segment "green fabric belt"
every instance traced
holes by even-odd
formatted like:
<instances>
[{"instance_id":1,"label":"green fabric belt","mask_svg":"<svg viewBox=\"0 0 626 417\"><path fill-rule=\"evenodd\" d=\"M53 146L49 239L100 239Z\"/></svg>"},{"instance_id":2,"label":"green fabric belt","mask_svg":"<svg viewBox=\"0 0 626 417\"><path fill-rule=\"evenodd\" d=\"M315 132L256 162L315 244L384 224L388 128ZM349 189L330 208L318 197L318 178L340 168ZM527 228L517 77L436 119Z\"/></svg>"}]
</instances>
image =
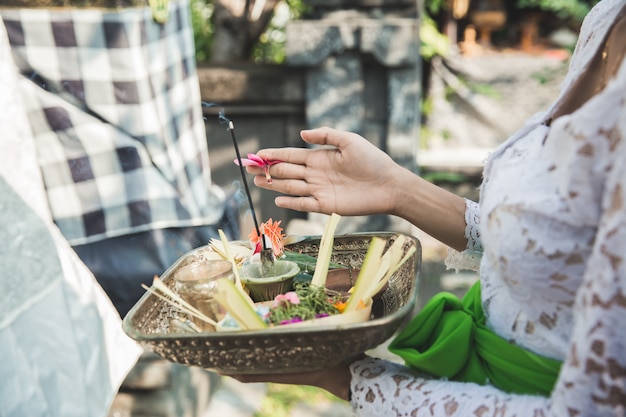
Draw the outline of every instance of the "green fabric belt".
<instances>
[{"instance_id":1,"label":"green fabric belt","mask_svg":"<svg viewBox=\"0 0 626 417\"><path fill-rule=\"evenodd\" d=\"M505 392L549 396L555 384L561 365L560 361L538 355L507 341L490 330L485 324L486 320L481 301L479 280L467 293L461 302L454 294L444 292L435 295L390 344L389 350L404 359L406 365L439 377L444 377L453 380L483 384L489 383Z\"/></svg>"}]
</instances>

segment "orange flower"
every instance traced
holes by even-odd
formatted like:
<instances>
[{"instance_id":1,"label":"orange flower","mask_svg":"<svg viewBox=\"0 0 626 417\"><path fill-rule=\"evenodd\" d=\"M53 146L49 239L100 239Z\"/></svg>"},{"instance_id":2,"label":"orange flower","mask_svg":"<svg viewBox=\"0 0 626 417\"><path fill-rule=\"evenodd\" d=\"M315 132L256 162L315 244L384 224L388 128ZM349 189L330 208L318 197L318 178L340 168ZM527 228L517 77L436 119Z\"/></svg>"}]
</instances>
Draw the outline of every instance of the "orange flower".
<instances>
[{"instance_id":1,"label":"orange flower","mask_svg":"<svg viewBox=\"0 0 626 417\"><path fill-rule=\"evenodd\" d=\"M283 240L286 236L282 233L283 229L280 227L281 221L274 222L271 218L266 222L261 224L260 227L261 232L268 239L275 256L279 257L283 254L284 248ZM251 242L256 245L258 251L263 246L260 238L257 233L256 229L253 230L248 237Z\"/></svg>"},{"instance_id":2,"label":"orange flower","mask_svg":"<svg viewBox=\"0 0 626 417\"><path fill-rule=\"evenodd\" d=\"M343 313L347 305L347 302L344 302L340 300L334 304L334 307L341 313Z\"/></svg>"}]
</instances>

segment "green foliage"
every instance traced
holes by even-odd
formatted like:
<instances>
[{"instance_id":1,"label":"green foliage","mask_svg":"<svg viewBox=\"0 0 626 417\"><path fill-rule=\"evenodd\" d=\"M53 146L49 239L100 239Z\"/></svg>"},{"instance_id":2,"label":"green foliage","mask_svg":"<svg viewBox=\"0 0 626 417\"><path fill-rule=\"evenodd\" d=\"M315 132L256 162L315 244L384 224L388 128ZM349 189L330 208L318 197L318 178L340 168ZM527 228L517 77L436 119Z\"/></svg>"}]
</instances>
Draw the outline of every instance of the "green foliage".
<instances>
[{"instance_id":1,"label":"green foliage","mask_svg":"<svg viewBox=\"0 0 626 417\"><path fill-rule=\"evenodd\" d=\"M286 40L285 29L288 22L301 17L307 12L310 6L306 4L304 0L285 0L277 6L271 22L254 47L251 60L256 63L263 63L282 64L285 59L285 48ZM423 57L427 61L438 55L445 56L451 46L447 36L439 32L436 24L430 16L435 16L447 6L447 0L424 0L424 14L421 21L420 30L421 53ZM211 21L213 10L212 0L192 0L191 7L191 15L196 48L196 61L201 62L208 61L210 57L210 47L212 42L214 29ZM599 0L516 0L516 6L520 8L534 8L555 13L557 17L580 22L588 12Z\"/></svg>"},{"instance_id":2,"label":"green foliage","mask_svg":"<svg viewBox=\"0 0 626 417\"><path fill-rule=\"evenodd\" d=\"M446 6L447 2L446 0L426 0L424 1L425 11L432 16L434 16L441 12Z\"/></svg>"},{"instance_id":3,"label":"green foliage","mask_svg":"<svg viewBox=\"0 0 626 417\"><path fill-rule=\"evenodd\" d=\"M256 63L272 63L276 64L283 63L285 59L285 27L289 20L297 19L308 10L309 6L305 4L303 0L284 0L277 5L273 17L267 28L258 41L253 50L251 59ZM213 40L214 26L212 20L214 6L211 0L191 0L191 18L195 43L197 62L205 62L210 60L211 45Z\"/></svg>"},{"instance_id":4,"label":"green foliage","mask_svg":"<svg viewBox=\"0 0 626 417\"><path fill-rule=\"evenodd\" d=\"M534 72L530 74L531 78L536 81L540 85L551 83L555 83L558 79L559 81L563 76L563 68L567 67L569 61L564 61L561 65L561 67L556 70L551 67L546 67Z\"/></svg>"},{"instance_id":5,"label":"green foliage","mask_svg":"<svg viewBox=\"0 0 626 417\"><path fill-rule=\"evenodd\" d=\"M427 61L431 60L434 56L444 56L448 53L450 46L450 42L447 36L440 32L436 23L431 16L436 16L447 7L447 0L424 0L424 11L420 23L420 55Z\"/></svg>"},{"instance_id":6,"label":"green foliage","mask_svg":"<svg viewBox=\"0 0 626 417\"><path fill-rule=\"evenodd\" d=\"M421 172L421 177L430 182L437 183L445 182L458 184L467 182L467 177L461 173L444 171L433 171L429 172Z\"/></svg>"},{"instance_id":7,"label":"green foliage","mask_svg":"<svg viewBox=\"0 0 626 417\"><path fill-rule=\"evenodd\" d=\"M571 19L577 22L581 22L584 18L592 6L596 4L599 0L517 0L517 6L520 8L537 8L541 10L552 12L558 17L564 19Z\"/></svg>"},{"instance_id":8,"label":"green foliage","mask_svg":"<svg viewBox=\"0 0 626 417\"><path fill-rule=\"evenodd\" d=\"M285 49L286 41L286 25L291 20L299 19L310 7L304 3L304 0L286 0L278 5L275 10L274 15L267 29L261 36L254 48L252 54L252 62L259 63L280 64L284 62L286 57Z\"/></svg>"},{"instance_id":9,"label":"green foliage","mask_svg":"<svg viewBox=\"0 0 626 417\"><path fill-rule=\"evenodd\" d=\"M315 319L320 314L334 315L340 313L335 303L341 301L341 297L337 294L329 297L324 288L312 286L308 284L296 284L295 292L298 296L299 303L295 304L289 301L282 301L278 306L270 308L269 317L270 324L279 325L291 321L302 321Z\"/></svg>"},{"instance_id":10,"label":"green foliage","mask_svg":"<svg viewBox=\"0 0 626 417\"><path fill-rule=\"evenodd\" d=\"M438 55L443 56L447 54L450 47L450 42L447 36L439 32L434 21L425 15L420 26L420 53L425 60L429 60Z\"/></svg>"},{"instance_id":11,"label":"green foliage","mask_svg":"<svg viewBox=\"0 0 626 417\"><path fill-rule=\"evenodd\" d=\"M285 54L286 36L285 31L288 21L300 18L309 11L310 7L304 0L285 0L277 6L272 19L266 30L262 35L253 49L251 60L256 63L280 64L285 62ZM214 28L211 20L214 7L211 0L191 0L191 17L196 49L196 62L205 62L209 60ZM426 14L421 21L420 28L421 53L424 59L428 60L437 55L445 55L449 48L449 40L445 35L439 32L435 22ZM427 12L433 16L445 7L445 0L429 0L426 6Z\"/></svg>"},{"instance_id":12,"label":"green foliage","mask_svg":"<svg viewBox=\"0 0 626 417\"><path fill-rule=\"evenodd\" d=\"M213 26L211 22L211 18L214 8L212 3L204 0L191 0L191 20L195 44L196 56L196 61L201 62L208 61L213 37Z\"/></svg>"},{"instance_id":13,"label":"green foliage","mask_svg":"<svg viewBox=\"0 0 626 417\"><path fill-rule=\"evenodd\" d=\"M468 86L473 93L478 94L484 96L490 97L497 100L501 99L501 93L492 85L488 83L480 83L474 82L472 83L468 83Z\"/></svg>"},{"instance_id":14,"label":"green foliage","mask_svg":"<svg viewBox=\"0 0 626 417\"><path fill-rule=\"evenodd\" d=\"M326 403L343 402L334 396L319 388L308 386L273 384L271 383L267 385L268 392L261 405L261 409L253 417L287 417L291 416L293 407L301 403L313 408L320 405L320 403Z\"/></svg>"}]
</instances>

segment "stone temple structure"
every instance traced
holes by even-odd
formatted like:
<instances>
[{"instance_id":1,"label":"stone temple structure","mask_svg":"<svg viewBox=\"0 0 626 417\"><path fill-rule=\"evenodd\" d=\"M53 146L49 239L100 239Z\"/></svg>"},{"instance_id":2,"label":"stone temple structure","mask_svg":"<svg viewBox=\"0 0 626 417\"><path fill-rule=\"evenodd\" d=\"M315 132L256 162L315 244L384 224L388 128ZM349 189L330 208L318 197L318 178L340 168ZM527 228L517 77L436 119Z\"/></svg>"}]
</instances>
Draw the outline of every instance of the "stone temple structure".
<instances>
[{"instance_id":1,"label":"stone temple structure","mask_svg":"<svg viewBox=\"0 0 626 417\"><path fill-rule=\"evenodd\" d=\"M311 9L302 20L291 21L287 27L287 65L305 67L305 108L306 122L309 127L327 126L356 132L364 136L385 151L397 162L413 171L417 170L416 157L419 143L421 83L419 34L420 0L305 0ZM381 230L390 227L388 218L379 217L365 221L369 230Z\"/></svg>"}]
</instances>

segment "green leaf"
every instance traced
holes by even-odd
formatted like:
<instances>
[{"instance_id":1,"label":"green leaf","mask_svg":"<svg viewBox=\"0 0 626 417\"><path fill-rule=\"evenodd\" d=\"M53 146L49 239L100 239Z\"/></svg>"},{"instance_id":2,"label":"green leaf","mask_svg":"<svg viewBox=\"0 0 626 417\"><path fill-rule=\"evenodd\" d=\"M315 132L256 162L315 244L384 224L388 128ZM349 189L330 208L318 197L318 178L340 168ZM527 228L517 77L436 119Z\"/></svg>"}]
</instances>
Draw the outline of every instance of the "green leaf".
<instances>
[{"instance_id":1,"label":"green leaf","mask_svg":"<svg viewBox=\"0 0 626 417\"><path fill-rule=\"evenodd\" d=\"M286 250L282 259L292 261L297 263L303 273L311 275L314 273L316 265L317 259L316 257L309 255L291 251ZM344 266L340 264L331 262L329 264L329 269L343 268Z\"/></svg>"},{"instance_id":2,"label":"green leaf","mask_svg":"<svg viewBox=\"0 0 626 417\"><path fill-rule=\"evenodd\" d=\"M313 277L311 284L312 286L325 287L327 274L333 247L335 230L341 218L341 216L335 213L333 213L328 220L321 238L318 256Z\"/></svg>"},{"instance_id":3,"label":"green leaf","mask_svg":"<svg viewBox=\"0 0 626 417\"><path fill-rule=\"evenodd\" d=\"M244 296L243 291L236 286L232 281L226 278L222 278L215 281L216 285L214 299L229 313L242 329L249 330L257 330L269 327L256 312L253 306L251 306Z\"/></svg>"},{"instance_id":4,"label":"green leaf","mask_svg":"<svg viewBox=\"0 0 626 417\"><path fill-rule=\"evenodd\" d=\"M378 274L379 269L381 265L381 259L386 243L384 239L377 237L373 237L370 244L362 265L351 295L347 303L344 313L357 310L362 301L367 302L364 296L371 287Z\"/></svg>"}]
</instances>

